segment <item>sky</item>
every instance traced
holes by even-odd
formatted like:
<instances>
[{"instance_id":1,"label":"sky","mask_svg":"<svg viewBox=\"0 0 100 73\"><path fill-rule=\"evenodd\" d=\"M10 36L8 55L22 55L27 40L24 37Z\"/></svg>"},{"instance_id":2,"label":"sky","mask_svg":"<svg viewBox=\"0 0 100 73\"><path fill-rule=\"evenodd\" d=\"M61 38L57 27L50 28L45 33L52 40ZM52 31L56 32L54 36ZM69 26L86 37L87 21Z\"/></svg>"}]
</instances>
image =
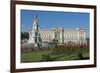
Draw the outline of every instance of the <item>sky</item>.
<instances>
[{"instance_id":1,"label":"sky","mask_svg":"<svg viewBox=\"0 0 100 73\"><path fill-rule=\"evenodd\" d=\"M36 16L37 14L38 18L37 16L39 28L44 29L59 28L61 27L66 29L70 29L83 28L86 30L87 34L88 37L89 35L89 15L90 17L89 13L75 12L63 12L49 11L44 11L30 10L21 10L21 31L23 32L27 32L32 30L33 20L34 22L34 16Z\"/></svg>"}]
</instances>

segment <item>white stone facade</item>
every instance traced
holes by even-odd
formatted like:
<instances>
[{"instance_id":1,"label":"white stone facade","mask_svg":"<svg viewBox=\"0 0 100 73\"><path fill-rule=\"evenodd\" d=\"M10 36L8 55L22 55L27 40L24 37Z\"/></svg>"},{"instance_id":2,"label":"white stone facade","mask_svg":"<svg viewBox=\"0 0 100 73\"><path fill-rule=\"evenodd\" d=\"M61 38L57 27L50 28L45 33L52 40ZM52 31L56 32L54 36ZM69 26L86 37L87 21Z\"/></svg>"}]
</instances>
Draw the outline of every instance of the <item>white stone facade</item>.
<instances>
[{"instance_id":1,"label":"white stone facade","mask_svg":"<svg viewBox=\"0 0 100 73\"><path fill-rule=\"evenodd\" d=\"M34 43L39 44L43 42L50 42L54 40L57 40L59 44L69 43L69 42L73 43L77 43L81 44L84 43L82 44L86 43L85 44L87 43L86 37L86 33L84 29L70 29L58 28L44 29L38 29L38 25L37 16L35 16L34 19L32 31L29 32L29 39L28 43Z\"/></svg>"},{"instance_id":2,"label":"white stone facade","mask_svg":"<svg viewBox=\"0 0 100 73\"><path fill-rule=\"evenodd\" d=\"M86 33L84 29L67 29L57 28L53 28L51 29L39 29L39 33L42 40L42 42L50 42L54 39L58 40L58 41L60 44L65 43L71 42L76 43L87 43L86 38ZM30 43L34 43L35 39L34 40L35 35L34 37L34 32L32 31L30 32L29 33L29 38L30 42L29 40Z\"/></svg>"}]
</instances>

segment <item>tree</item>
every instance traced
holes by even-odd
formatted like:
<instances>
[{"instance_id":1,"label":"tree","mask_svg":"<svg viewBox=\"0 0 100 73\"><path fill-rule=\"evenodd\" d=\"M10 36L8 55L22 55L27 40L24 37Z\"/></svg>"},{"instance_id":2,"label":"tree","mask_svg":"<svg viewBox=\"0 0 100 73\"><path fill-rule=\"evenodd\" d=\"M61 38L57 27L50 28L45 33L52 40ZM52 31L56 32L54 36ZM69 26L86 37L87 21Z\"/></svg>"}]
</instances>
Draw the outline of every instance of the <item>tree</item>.
<instances>
[{"instance_id":1,"label":"tree","mask_svg":"<svg viewBox=\"0 0 100 73\"><path fill-rule=\"evenodd\" d=\"M22 41L24 39L29 39L29 33L27 32L21 32L21 37Z\"/></svg>"},{"instance_id":2,"label":"tree","mask_svg":"<svg viewBox=\"0 0 100 73\"><path fill-rule=\"evenodd\" d=\"M89 43L89 38L86 38L87 42L88 45Z\"/></svg>"},{"instance_id":3,"label":"tree","mask_svg":"<svg viewBox=\"0 0 100 73\"><path fill-rule=\"evenodd\" d=\"M54 39L52 40L55 45L55 48L57 48L58 40Z\"/></svg>"}]
</instances>

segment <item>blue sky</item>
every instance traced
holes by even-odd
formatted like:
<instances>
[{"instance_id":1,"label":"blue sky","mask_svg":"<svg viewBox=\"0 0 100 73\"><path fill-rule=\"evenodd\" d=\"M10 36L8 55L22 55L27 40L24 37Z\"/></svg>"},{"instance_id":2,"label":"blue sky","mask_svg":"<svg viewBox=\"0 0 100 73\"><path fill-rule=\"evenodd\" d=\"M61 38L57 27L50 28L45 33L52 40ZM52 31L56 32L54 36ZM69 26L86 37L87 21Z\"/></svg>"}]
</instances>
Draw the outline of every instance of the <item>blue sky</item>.
<instances>
[{"instance_id":1,"label":"blue sky","mask_svg":"<svg viewBox=\"0 0 100 73\"><path fill-rule=\"evenodd\" d=\"M84 28L86 30L88 37L89 35L89 13L84 13L80 12L82 13L76 12L63 12L49 11L43 11L29 10L21 10L21 31L22 31L26 32L31 30L32 28L34 17L36 14L38 17L38 22L39 28L55 28L53 27L58 28L59 28L59 27L71 29L80 28Z\"/></svg>"}]
</instances>

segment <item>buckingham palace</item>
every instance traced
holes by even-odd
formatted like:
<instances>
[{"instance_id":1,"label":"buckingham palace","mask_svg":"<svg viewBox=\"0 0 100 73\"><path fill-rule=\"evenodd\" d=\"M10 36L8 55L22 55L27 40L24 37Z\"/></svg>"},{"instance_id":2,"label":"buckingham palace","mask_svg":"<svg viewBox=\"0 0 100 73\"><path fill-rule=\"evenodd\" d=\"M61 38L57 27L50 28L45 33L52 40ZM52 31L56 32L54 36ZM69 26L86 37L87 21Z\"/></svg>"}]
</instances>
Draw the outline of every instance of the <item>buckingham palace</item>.
<instances>
[{"instance_id":1,"label":"buckingham palace","mask_svg":"<svg viewBox=\"0 0 100 73\"><path fill-rule=\"evenodd\" d=\"M66 44L70 42L82 44L86 43L84 44L86 44L87 42L86 37L87 39L86 31L84 29L78 28L70 29L60 28L62 27L58 28L44 29L42 29L38 27L38 23L37 16L35 16L34 19L32 29L29 33L29 39L28 43L36 43L34 44L38 43L47 42L51 42L53 40L57 40L59 44Z\"/></svg>"}]
</instances>

